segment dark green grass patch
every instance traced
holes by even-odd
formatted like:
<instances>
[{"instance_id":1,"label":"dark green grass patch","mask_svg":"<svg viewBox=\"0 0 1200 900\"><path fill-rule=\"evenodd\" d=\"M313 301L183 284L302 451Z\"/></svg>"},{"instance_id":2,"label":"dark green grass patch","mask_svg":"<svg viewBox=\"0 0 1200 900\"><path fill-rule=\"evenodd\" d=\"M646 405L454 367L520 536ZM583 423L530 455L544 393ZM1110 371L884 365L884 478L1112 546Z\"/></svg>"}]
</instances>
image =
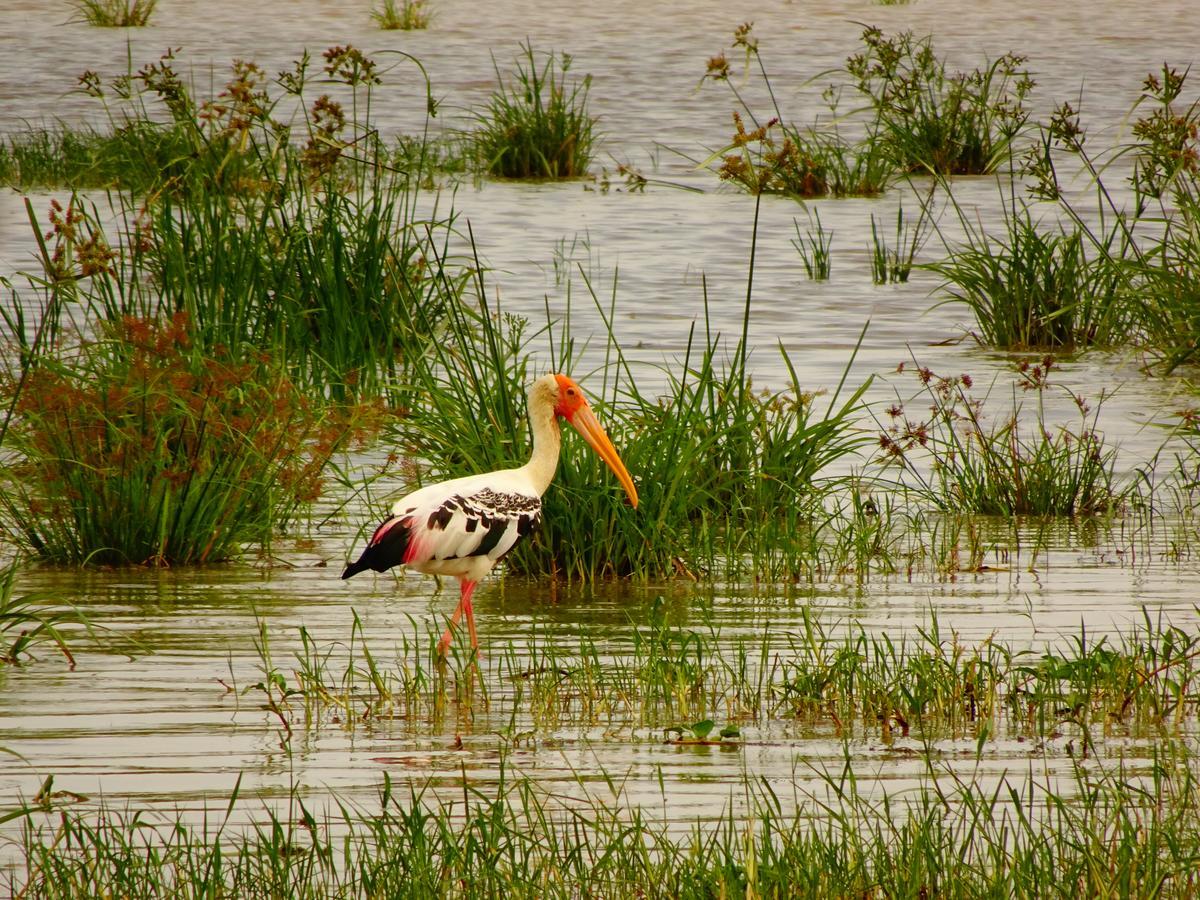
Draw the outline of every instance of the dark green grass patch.
<instances>
[{"instance_id":1,"label":"dark green grass patch","mask_svg":"<svg viewBox=\"0 0 1200 900\"><path fill-rule=\"evenodd\" d=\"M158 0L69 0L80 18L92 26L107 27L139 27L147 25L157 6Z\"/></svg>"},{"instance_id":2,"label":"dark green grass patch","mask_svg":"<svg viewBox=\"0 0 1200 900\"><path fill-rule=\"evenodd\" d=\"M485 109L476 114L477 126L472 138L481 169L493 175L508 178L575 178L586 174L596 141L595 118L586 110L590 76L577 80L568 79L573 60L569 55L550 53L540 60L530 43L525 43L517 61L515 74L507 81L494 61L498 86Z\"/></svg>"}]
</instances>

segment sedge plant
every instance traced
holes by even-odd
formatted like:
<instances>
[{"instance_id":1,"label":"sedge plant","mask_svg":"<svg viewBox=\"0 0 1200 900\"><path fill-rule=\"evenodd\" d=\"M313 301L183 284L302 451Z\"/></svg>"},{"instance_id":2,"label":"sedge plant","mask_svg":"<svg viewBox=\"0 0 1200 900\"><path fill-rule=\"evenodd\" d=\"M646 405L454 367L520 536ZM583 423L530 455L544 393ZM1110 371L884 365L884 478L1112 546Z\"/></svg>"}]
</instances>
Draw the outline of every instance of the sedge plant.
<instances>
[{"instance_id":1,"label":"sedge plant","mask_svg":"<svg viewBox=\"0 0 1200 900\"><path fill-rule=\"evenodd\" d=\"M475 114L477 125L471 138L481 169L492 175L505 178L533 178L562 179L579 177L587 173L597 138L595 118L588 111L587 102L591 79L587 76L580 80L571 78L572 58L569 54L552 52L541 58L528 41L522 45L515 72L507 80L493 59L498 85L485 108Z\"/></svg>"},{"instance_id":2,"label":"sedge plant","mask_svg":"<svg viewBox=\"0 0 1200 900\"><path fill-rule=\"evenodd\" d=\"M910 371L920 387L913 399L892 404L887 410L888 423L879 434L880 463L899 467L920 496L942 509L1006 516L1091 515L1117 509L1127 489L1119 487L1114 471L1116 453L1096 427L1104 396L1092 407L1084 397L1067 392L1079 415L1076 427L1055 427L1049 423L1043 397L1052 387L1053 357L1047 356L1037 362L1021 361L1017 366L1012 409L994 424L986 420L986 399L972 396L973 381L969 375L939 376L925 366L900 366L900 371ZM1016 395L1017 391L1033 395L1035 402L1030 423ZM905 408L921 407L923 415L910 417Z\"/></svg>"}]
</instances>

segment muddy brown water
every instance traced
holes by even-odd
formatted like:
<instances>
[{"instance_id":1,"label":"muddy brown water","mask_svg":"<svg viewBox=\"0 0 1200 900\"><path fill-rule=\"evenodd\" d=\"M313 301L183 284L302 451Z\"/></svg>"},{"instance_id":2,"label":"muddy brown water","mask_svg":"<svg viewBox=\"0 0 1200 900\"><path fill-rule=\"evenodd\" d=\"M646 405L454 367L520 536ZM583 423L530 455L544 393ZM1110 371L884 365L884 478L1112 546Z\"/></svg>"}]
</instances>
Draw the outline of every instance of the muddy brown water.
<instances>
[{"instance_id":1,"label":"muddy brown water","mask_svg":"<svg viewBox=\"0 0 1200 900\"><path fill-rule=\"evenodd\" d=\"M982 7L926 0L891 8L864 3L594 4L555 11L542 4L437 2L427 32L386 34L372 28L364 3L160 3L152 28L134 31L88 29L55 7L11 0L0 4L0 131L52 121L99 121L95 103L71 91L85 67L112 76L174 47L201 82L235 58L254 59L273 73L302 52L350 42L397 66L374 101L381 127L393 132L420 128L423 103L414 69L386 51L403 50L424 62L444 110L437 124L461 124L494 86L491 53L505 70L523 41L573 54L573 71L592 74L591 102L605 133L597 168L630 162L654 178L701 191L651 185L642 195L590 185L465 184L440 199L470 223L505 308L540 321L546 301L557 315L566 310L565 270L582 265L606 301L616 278L616 330L644 387L651 390L681 352L707 283L715 327L733 335L741 325L754 201L723 190L693 164L727 138L730 97L719 85L698 86L706 59L727 45L734 25L752 20L783 107L796 120L816 112L816 92L802 83L854 53L862 23L935 34L935 48L958 67L1014 49L1027 54L1038 81L1036 108L1079 97L1097 145L1114 144L1144 75L1165 61L1184 69L1200 45L1200 18L1183 1L1131 8L1117 1L1063 9L1031 0ZM353 515L317 531L312 547L281 546L276 567L237 565L194 571L87 573L24 570L17 593L40 591L88 610L102 647L81 639L75 671L44 648L34 663L0 673L0 745L22 756L0 756L0 798L32 797L48 774L58 790L168 811L219 808L241 774L244 794L280 802L297 783L306 794L370 801L383 776L448 784L462 772L483 785L495 779L502 747L511 769L567 796L603 771L624 777L626 799L680 822L720 812L748 775L765 778L790 797L792 784L817 783L810 767L842 760L843 745L827 733L771 717L744 727L749 743L737 751L665 745L661 729L634 724L540 727L508 718L512 683L490 683L492 705L453 710L438 724L391 719L351 730L331 724L298 735L284 754L274 720L245 687L257 681L256 614L268 622L277 660L290 667L301 624L322 644L349 640L353 610L358 610L367 643L385 665L399 640L437 630L455 595L420 577L338 580L339 570L363 523ZM1064 640L1084 625L1095 635L1125 631L1147 611L1194 630L1198 563L1166 554L1172 542L1195 543L1191 525L1166 525L1152 536L1060 534L1031 572L1029 557L951 582L925 575L766 590L743 586L639 585L560 590L492 578L475 602L485 654L494 659L531 638L571 642L586 633L602 647L623 648L661 594L680 623L718 627L726 640L767 626L783 640L809 604L828 623L860 622L873 632L910 633L935 611L944 630L1032 647ZM805 210L790 200L763 201L756 263L751 365L757 384L780 386L785 375L775 346L787 348L806 388L833 388L865 320L872 322L849 383L875 373L874 401L889 397L896 363L913 357L940 371L1003 380L1008 358L959 339L971 325L963 309L937 303L936 278L919 272L905 285L873 286L867 249L872 213L890 225L898 202L915 214L913 195L899 188L883 199L811 203L834 235L832 280L809 283L791 241ZM1127 474L1146 462L1163 441L1154 423L1187 400L1181 380L1144 377L1134 355L1091 353L1063 362L1062 383L1093 396L1101 388L1117 391L1105 404L1100 427L1122 449L1118 469ZM865 736L850 743L856 769L881 788L910 789L925 766L919 755ZM1041 746L1001 741L987 751L980 779L1064 763L1066 738ZM20 196L0 194L0 275L30 267L33 245ZM1000 221L1000 195L992 178L960 181L955 196L987 223ZM571 275L575 334L594 332L600 322L576 274ZM1139 752L1137 742L1112 738L1110 753ZM140 648L121 654L121 635L138 639ZM658 772L671 784L669 806L660 795ZM946 757L975 743L946 741ZM50 194L32 198L43 212Z\"/></svg>"}]
</instances>

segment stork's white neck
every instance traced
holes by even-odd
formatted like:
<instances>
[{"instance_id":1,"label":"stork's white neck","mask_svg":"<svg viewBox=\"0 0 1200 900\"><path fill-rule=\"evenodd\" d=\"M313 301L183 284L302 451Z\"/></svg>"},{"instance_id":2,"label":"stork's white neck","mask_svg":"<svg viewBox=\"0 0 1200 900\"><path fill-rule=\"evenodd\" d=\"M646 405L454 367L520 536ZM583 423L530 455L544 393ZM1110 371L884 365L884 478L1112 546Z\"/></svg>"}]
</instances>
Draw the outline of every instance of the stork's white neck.
<instances>
[{"instance_id":1,"label":"stork's white neck","mask_svg":"<svg viewBox=\"0 0 1200 900\"><path fill-rule=\"evenodd\" d=\"M535 392L531 392L528 409L533 448L529 461L522 468L539 496L543 494L550 484L555 474L561 449L561 432L552 405L541 398Z\"/></svg>"}]
</instances>

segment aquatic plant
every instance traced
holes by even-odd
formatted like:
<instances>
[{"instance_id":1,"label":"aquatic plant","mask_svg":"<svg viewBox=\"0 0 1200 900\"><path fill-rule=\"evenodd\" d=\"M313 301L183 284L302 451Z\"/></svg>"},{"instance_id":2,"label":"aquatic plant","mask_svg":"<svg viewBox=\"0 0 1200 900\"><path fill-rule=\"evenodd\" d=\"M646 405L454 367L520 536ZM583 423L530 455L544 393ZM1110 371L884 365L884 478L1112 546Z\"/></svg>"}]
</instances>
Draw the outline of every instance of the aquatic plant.
<instances>
[{"instance_id":1,"label":"aquatic plant","mask_svg":"<svg viewBox=\"0 0 1200 900\"><path fill-rule=\"evenodd\" d=\"M498 85L485 108L475 114L477 126L472 135L473 146L481 168L492 175L508 178L572 178L584 175L590 163L597 136L595 118L587 111L587 99L591 81L590 76L567 83L573 60L569 54L550 52L540 61L531 43L523 43L513 79L507 81L493 58Z\"/></svg>"},{"instance_id":2,"label":"aquatic plant","mask_svg":"<svg viewBox=\"0 0 1200 900\"><path fill-rule=\"evenodd\" d=\"M156 7L159 0L70 0L71 4L82 20L93 26L110 27L138 27L145 26Z\"/></svg>"},{"instance_id":3,"label":"aquatic plant","mask_svg":"<svg viewBox=\"0 0 1200 900\"><path fill-rule=\"evenodd\" d=\"M222 560L240 554L248 543L266 544L321 492L323 469L333 453L364 425L365 408L339 408L304 395L277 361L267 353L197 350L186 313L179 312L169 320L124 317L96 340L83 341L72 354L60 346L55 353L26 357L21 373L8 373L0 383L0 397L16 399L0 465L0 523L8 536L44 561L71 564L192 564Z\"/></svg>"},{"instance_id":4,"label":"aquatic plant","mask_svg":"<svg viewBox=\"0 0 1200 900\"><path fill-rule=\"evenodd\" d=\"M408 358L422 353L433 332L414 329L414 305L424 305L432 328L443 305L456 301L463 275L431 272L425 260L442 257L429 248L452 228L452 218L440 218L435 204L427 219L415 212L426 163L410 146L401 169L396 155L370 138L370 90L376 79L374 62L353 48L337 47L325 53L325 75L362 97L344 107L324 94L309 105L308 143L298 151L270 115L275 103L260 87L262 74L253 64L237 63L224 91L211 101L197 102L167 55L128 82L145 103L161 102L171 114L170 139L180 143L178 164L148 166L158 180L141 184L150 197L129 186L109 198L117 219L111 238L100 224L103 217L80 202L68 204L73 222L46 228L30 213L43 271L27 278L47 309L59 309L53 298L71 300L97 321L117 323L124 317L158 319L186 312L192 339L205 349L250 345L270 350L305 388L336 395L373 395L392 390ZM63 260L91 247L104 247L105 260L81 279L64 277ZM304 84L312 77L307 56L281 82L302 99ZM132 155L114 164L142 172Z\"/></svg>"},{"instance_id":5,"label":"aquatic plant","mask_svg":"<svg viewBox=\"0 0 1200 900\"><path fill-rule=\"evenodd\" d=\"M731 65L724 52L709 59L703 80L717 82L728 87L740 107L732 113L734 132L728 146L714 153L701 164L711 169L719 161L715 171L721 179L753 194L771 193L803 198L827 196L873 196L885 191L891 180L891 164L875 145L845 138L836 123L837 93L826 91L825 98L834 117L833 124L804 126L788 123L778 105L750 22L736 28L732 47L744 53L748 65L753 60L771 99L773 116L761 123L731 77Z\"/></svg>"},{"instance_id":6,"label":"aquatic plant","mask_svg":"<svg viewBox=\"0 0 1200 900\"><path fill-rule=\"evenodd\" d=\"M1058 304L1080 341L1132 343L1142 347L1167 372L1194 360L1200 331L1196 300L1200 292L1200 146L1200 101L1182 101L1187 75L1167 67L1148 75L1131 113L1133 141L1097 154L1085 148L1086 130L1079 112L1067 102L1059 105L1039 130L1040 138L1022 158L1022 172L1030 178L1029 192L1040 201L1050 201L1065 224L1044 235L1031 220L1026 203L1009 213L1010 244L1029 246L1035 266L1022 262L1018 268L1041 273L1056 291L1079 293L1079 301ZM1095 210L1082 210L1062 186L1061 165L1064 158L1077 164L1094 188ZM1134 196L1130 207L1112 184L1110 163L1133 160L1126 181ZM1054 306L1046 304L1039 314L1054 313Z\"/></svg>"},{"instance_id":7,"label":"aquatic plant","mask_svg":"<svg viewBox=\"0 0 1200 900\"><path fill-rule=\"evenodd\" d=\"M35 649L43 645L52 645L67 661L71 668L75 668L75 659L67 640L80 628L90 630L88 620L77 608L66 606L53 606L46 602L50 598L39 594L15 596L15 579L21 567L21 561L14 561L0 568L0 665L16 665L34 658Z\"/></svg>"},{"instance_id":8,"label":"aquatic plant","mask_svg":"<svg viewBox=\"0 0 1200 900\"><path fill-rule=\"evenodd\" d=\"M930 38L919 39L910 31L887 37L879 28L866 27L861 36L863 50L847 58L844 70L874 113L868 125L868 137L900 171L950 175L980 174L991 172L1011 157L1011 148L1025 126L1029 115L1025 103L1035 83L1025 67L1026 57L1011 52L969 72L948 73L945 62L936 55Z\"/></svg>"},{"instance_id":9,"label":"aquatic plant","mask_svg":"<svg viewBox=\"0 0 1200 900\"><path fill-rule=\"evenodd\" d=\"M1096 425L1105 398L1102 392L1094 409L1085 398L1067 391L1078 412L1078 426L1050 428L1042 395L1051 388L1051 374L1057 363L1049 355L1035 363L1024 361L1018 364L1012 409L994 425L986 424L985 401L969 393L974 386L970 375L940 376L924 366L901 364L897 371L910 371L921 387L911 400L898 399L886 412L890 421L879 435L879 462L900 467L921 496L943 509L999 515L1086 515L1113 510L1127 491L1116 484L1114 470L1116 450L1106 444ZM1016 398L1016 389L1034 394L1033 424L1022 424L1022 405ZM910 418L904 409L920 403L921 417Z\"/></svg>"},{"instance_id":10,"label":"aquatic plant","mask_svg":"<svg viewBox=\"0 0 1200 900\"><path fill-rule=\"evenodd\" d=\"M1126 254L1129 237L1122 226L1113 226L1100 241L1077 225L1047 227L1035 219L1030 204L1010 191L1005 201L1004 236L998 239L970 220L964 210L954 204L966 240L948 247L948 256L924 266L944 277L943 288L955 302L964 303L973 313L981 341L993 347L1018 350L1072 348L1112 344L1128 338L1135 314L1126 301L1127 272L1117 261Z\"/></svg>"},{"instance_id":11,"label":"aquatic plant","mask_svg":"<svg viewBox=\"0 0 1200 900\"><path fill-rule=\"evenodd\" d=\"M185 137L169 125L148 121L131 121L111 132L101 132L87 125L38 128L7 135L0 144L0 183L24 191L65 186L77 189L121 187L140 193L152 188L188 154L190 147Z\"/></svg>"},{"instance_id":12,"label":"aquatic plant","mask_svg":"<svg viewBox=\"0 0 1200 900\"><path fill-rule=\"evenodd\" d=\"M430 21L430 13L427 7L428 0L399 0L399 6L396 0L381 0L380 4L371 8L371 18L384 30L418 30L427 28Z\"/></svg>"},{"instance_id":13,"label":"aquatic plant","mask_svg":"<svg viewBox=\"0 0 1200 900\"><path fill-rule=\"evenodd\" d=\"M824 230L820 221L819 213L812 213L810 219L810 225L815 218L815 232L811 226L805 234L801 236L798 220L793 219L797 239L790 241L799 254L806 273L810 280L827 280L831 274L830 257L833 232Z\"/></svg>"},{"instance_id":14,"label":"aquatic plant","mask_svg":"<svg viewBox=\"0 0 1200 900\"><path fill-rule=\"evenodd\" d=\"M324 811L297 788L279 805L256 810L255 825L235 826L233 816L244 804L240 777L224 809L207 810L203 827L179 813L156 819L137 807L70 808L46 785L38 795L7 814L26 820L9 886L13 895L51 899L111 893L124 896L200 895L316 897L439 896L467 885L480 894L520 897L605 897L845 896L1066 898L1114 893L1131 898L1187 898L1199 887L1195 861L1200 849L1200 781L1193 751L1181 740L1156 747L1145 761L1073 761L1060 780L1033 768L1026 775L964 776L932 763L901 794L866 788L849 747L835 768L797 768L792 794L781 797L769 783L747 776L733 787L745 808L728 807L683 821L664 821L626 795L620 778L606 772L570 781L569 800L520 772L501 754L495 781L482 783L466 771L448 783L441 777L399 790L385 769L376 803L367 808L336 797Z\"/></svg>"},{"instance_id":15,"label":"aquatic plant","mask_svg":"<svg viewBox=\"0 0 1200 900\"><path fill-rule=\"evenodd\" d=\"M914 264L915 257L923 245L931 227L927 205L923 204L915 226L910 227L905 221L902 204L897 207L894 247L888 246L886 237L880 233L874 214L871 214L871 265L873 282L878 284L907 282Z\"/></svg>"},{"instance_id":16,"label":"aquatic plant","mask_svg":"<svg viewBox=\"0 0 1200 900\"><path fill-rule=\"evenodd\" d=\"M825 404L803 390L784 350L779 351L792 374L789 383L774 391L753 391L747 376L748 337L746 331L728 348L707 320L691 331L682 361L666 368L670 384L663 396L647 396L637 389L611 326L612 314L593 292L592 299L606 324L605 351L612 364L598 388L583 383L599 407L607 428L638 485L640 504L637 511L614 504L607 476L587 454L567 454L543 503L543 524L536 538L517 547L506 561L510 572L584 580L608 576L654 577L698 570L703 572L753 570L775 545L808 547L806 523L823 468L867 443L867 437L853 428L865 385L842 397L840 385ZM518 403L527 383L534 338L549 338L549 366L555 371L576 371L576 350L567 315L555 336L552 321L530 337L526 320L498 313L479 274L475 293L479 310L460 304L449 308L443 337L416 368L410 413L396 424L395 440L412 458L432 461L419 480L437 480L508 466L526 454L525 422ZM744 321L748 328L749 296Z\"/></svg>"}]
</instances>

